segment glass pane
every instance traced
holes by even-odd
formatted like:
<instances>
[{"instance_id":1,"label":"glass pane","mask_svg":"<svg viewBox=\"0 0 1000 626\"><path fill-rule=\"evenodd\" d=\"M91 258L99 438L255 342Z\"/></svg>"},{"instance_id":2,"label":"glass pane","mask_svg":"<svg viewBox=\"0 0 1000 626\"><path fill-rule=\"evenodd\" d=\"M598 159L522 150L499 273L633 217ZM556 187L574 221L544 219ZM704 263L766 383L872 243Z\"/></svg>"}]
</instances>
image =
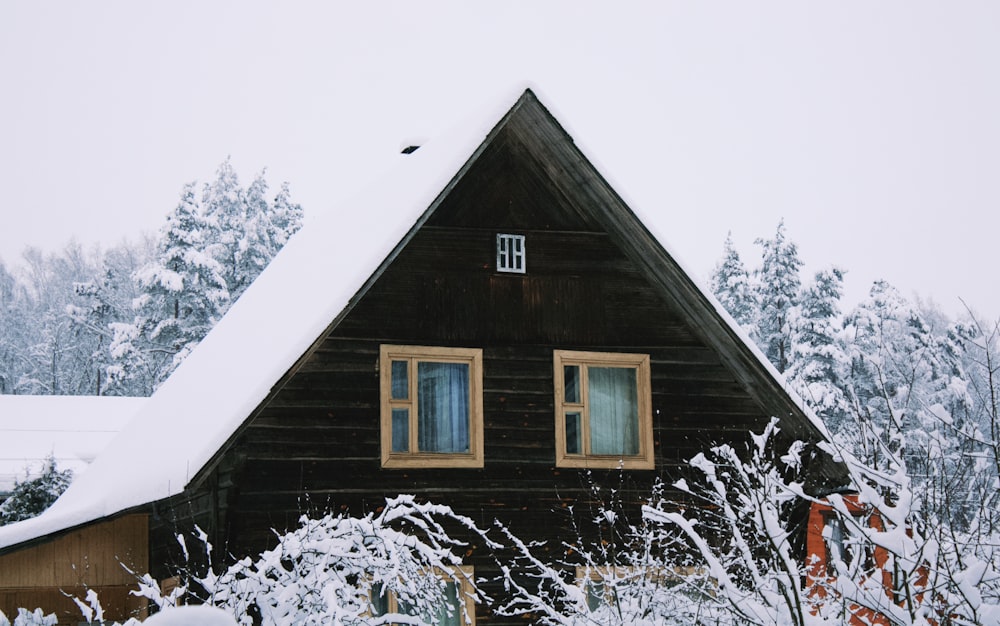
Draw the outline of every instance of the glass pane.
<instances>
[{"instance_id":1,"label":"glass pane","mask_svg":"<svg viewBox=\"0 0 1000 626\"><path fill-rule=\"evenodd\" d=\"M466 363L449 363L419 362L417 368L418 390L417 394L418 408L418 447L420 452L449 453L469 453L470 400L469 395L470 366Z\"/></svg>"},{"instance_id":2,"label":"glass pane","mask_svg":"<svg viewBox=\"0 0 1000 626\"><path fill-rule=\"evenodd\" d=\"M409 399L408 382L408 361L392 361L391 368L391 399L404 400Z\"/></svg>"},{"instance_id":3,"label":"glass pane","mask_svg":"<svg viewBox=\"0 0 1000 626\"><path fill-rule=\"evenodd\" d=\"M565 419L566 449L566 454L582 454L581 414L578 412L571 412L566 414Z\"/></svg>"},{"instance_id":4,"label":"glass pane","mask_svg":"<svg viewBox=\"0 0 1000 626\"><path fill-rule=\"evenodd\" d=\"M372 615L376 617L385 615L390 612L389 603L389 595L380 582L372 586L371 597L371 605Z\"/></svg>"},{"instance_id":5,"label":"glass pane","mask_svg":"<svg viewBox=\"0 0 1000 626\"><path fill-rule=\"evenodd\" d=\"M580 370L579 366L564 366L564 402L571 403L580 403L580 386L579 384L580 376L579 372Z\"/></svg>"},{"instance_id":6,"label":"glass pane","mask_svg":"<svg viewBox=\"0 0 1000 626\"><path fill-rule=\"evenodd\" d=\"M409 452L409 409L403 408L392 408L392 452Z\"/></svg>"},{"instance_id":7,"label":"glass pane","mask_svg":"<svg viewBox=\"0 0 1000 626\"><path fill-rule=\"evenodd\" d=\"M592 454L633 456L639 453L639 436L637 382L636 372L635 368L611 367L588 367L588 403L590 414L590 450Z\"/></svg>"},{"instance_id":8,"label":"glass pane","mask_svg":"<svg viewBox=\"0 0 1000 626\"><path fill-rule=\"evenodd\" d=\"M601 607L605 602L605 590L603 581L597 580L592 580L587 582L587 604L590 611L595 611Z\"/></svg>"},{"instance_id":9,"label":"glass pane","mask_svg":"<svg viewBox=\"0 0 1000 626\"><path fill-rule=\"evenodd\" d=\"M460 626L464 621L458 599L458 585L454 582L447 582L444 587L444 603L429 622L443 626Z\"/></svg>"}]
</instances>

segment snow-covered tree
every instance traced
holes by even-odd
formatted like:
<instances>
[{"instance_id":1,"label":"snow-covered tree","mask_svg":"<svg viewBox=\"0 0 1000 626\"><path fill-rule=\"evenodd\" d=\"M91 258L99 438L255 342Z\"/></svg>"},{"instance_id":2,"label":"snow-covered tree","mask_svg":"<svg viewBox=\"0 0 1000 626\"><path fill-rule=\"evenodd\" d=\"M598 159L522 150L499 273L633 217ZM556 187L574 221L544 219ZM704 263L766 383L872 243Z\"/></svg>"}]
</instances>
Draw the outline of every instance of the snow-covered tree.
<instances>
[{"instance_id":1,"label":"snow-covered tree","mask_svg":"<svg viewBox=\"0 0 1000 626\"><path fill-rule=\"evenodd\" d=\"M92 374L87 377L88 387L76 392L103 395L108 391L107 369L114 365L109 347L114 338L113 327L133 320L132 303L139 294L131 275L147 263L150 252L145 247L123 244L107 251L104 255L101 275L91 280L73 284L74 298L66 308L66 312L73 324L74 331L81 340L81 352L86 346L90 359L84 362L82 353L80 367Z\"/></svg>"},{"instance_id":2,"label":"snow-covered tree","mask_svg":"<svg viewBox=\"0 0 1000 626\"><path fill-rule=\"evenodd\" d=\"M756 272L759 310L757 338L766 355L779 371L783 372L789 367L792 356L792 312L798 301L800 283L799 271L802 265L796 244L786 238L784 220L779 222L773 239L757 239L756 243L762 248L761 266Z\"/></svg>"},{"instance_id":3,"label":"snow-covered tree","mask_svg":"<svg viewBox=\"0 0 1000 626\"><path fill-rule=\"evenodd\" d=\"M30 318L26 305L28 297L24 287L0 260L0 337L0 393L11 394L22 392L22 381L26 373L30 368L30 362L26 353L31 341L31 331Z\"/></svg>"},{"instance_id":4,"label":"snow-covered tree","mask_svg":"<svg viewBox=\"0 0 1000 626\"><path fill-rule=\"evenodd\" d=\"M224 267L227 286L233 301L249 286L292 235L302 226L302 206L291 202L288 183L284 183L274 200L267 199L269 186L265 178L266 170L261 171L246 188L242 187L229 158L219 166L214 180L204 186L201 201L204 212L213 227L206 241L206 250Z\"/></svg>"},{"instance_id":5,"label":"snow-covered tree","mask_svg":"<svg viewBox=\"0 0 1000 626\"><path fill-rule=\"evenodd\" d=\"M711 276L711 290L718 300L740 326L750 331L755 331L758 309L754 290L750 280L750 274L746 269L733 243L731 233L729 233L724 243L723 258L715 268Z\"/></svg>"},{"instance_id":6,"label":"snow-covered tree","mask_svg":"<svg viewBox=\"0 0 1000 626\"><path fill-rule=\"evenodd\" d=\"M245 244L244 230L247 217L246 191L240 186L238 177L229 158L228 158L218 166L214 180L204 185L201 192L200 209L206 220L206 227L203 233L202 250L216 260L222 269L223 278L233 301L245 287L237 276L241 274L240 263L240 247Z\"/></svg>"},{"instance_id":7,"label":"snow-covered tree","mask_svg":"<svg viewBox=\"0 0 1000 626\"><path fill-rule=\"evenodd\" d=\"M844 382L846 357L840 332L841 321L839 303L842 292L843 271L837 268L817 272L812 283L803 290L792 333L793 356L790 368L784 373L794 388L818 414L823 416L828 427L836 433L842 430L848 406L843 387Z\"/></svg>"},{"instance_id":8,"label":"snow-covered tree","mask_svg":"<svg viewBox=\"0 0 1000 626\"><path fill-rule=\"evenodd\" d=\"M38 476L32 477L28 473L24 481L19 480L15 481L15 486L8 498L0 504L0 526L34 517L40 514L45 510L65 491L72 479L72 470L59 470L54 457L50 455L46 460L42 470Z\"/></svg>"},{"instance_id":9,"label":"snow-covered tree","mask_svg":"<svg viewBox=\"0 0 1000 626\"><path fill-rule=\"evenodd\" d=\"M268 185L263 170L240 195L242 202L242 218L235 221L223 221L222 238L226 245L222 250L225 259L232 261L231 271L228 277L229 288L234 300L255 280L301 224L301 207L290 202L287 184L282 185L281 190L272 202L267 199Z\"/></svg>"},{"instance_id":10,"label":"snow-covered tree","mask_svg":"<svg viewBox=\"0 0 1000 626\"><path fill-rule=\"evenodd\" d=\"M17 286L13 291L10 306L0 313L4 317L0 332L8 337L17 337L18 346L11 351L13 360L4 364L9 373L3 376L7 393L73 394L92 389L91 380L94 371L87 365L91 348L89 338L78 333L65 310L72 300L74 283L90 279L95 276L100 250L87 251L72 241L58 253L46 254L35 248L26 248L17 271Z\"/></svg>"},{"instance_id":11,"label":"snow-covered tree","mask_svg":"<svg viewBox=\"0 0 1000 626\"><path fill-rule=\"evenodd\" d=\"M271 208L272 217L271 221L275 229L275 242L279 249L285 245L290 237L302 227L304 216L304 212L300 204L291 201L290 187L289 183L283 182L273 201Z\"/></svg>"},{"instance_id":12,"label":"snow-covered tree","mask_svg":"<svg viewBox=\"0 0 1000 626\"><path fill-rule=\"evenodd\" d=\"M229 159L225 160L198 199L193 182L184 188L179 202L155 242L148 237L135 244L125 242L106 251L96 248L87 251L72 241L57 253L50 254L28 247L16 267L0 263L0 394L92 394L147 395L168 375L301 226L302 208L291 201L287 182L272 200L267 200L268 186L262 171L246 190L241 187Z\"/></svg>"},{"instance_id":13,"label":"snow-covered tree","mask_svg":"<svg viewBox=\"0 0 1000 626\"><path fill-rule=\"evenodd\" d=\"M108 369L112 385L122 388L139 388L147 396L193 348L222 316L227 309L230 301L222 266L205 249L205 238L212 225L196 201L192 183L184 187L179 202L162 229L156 261L136 272L134 276L142 293L133 303L137 314L131 324L113 324L114 337L110 348L115 364Z\"/></svg>"}]
</instances>

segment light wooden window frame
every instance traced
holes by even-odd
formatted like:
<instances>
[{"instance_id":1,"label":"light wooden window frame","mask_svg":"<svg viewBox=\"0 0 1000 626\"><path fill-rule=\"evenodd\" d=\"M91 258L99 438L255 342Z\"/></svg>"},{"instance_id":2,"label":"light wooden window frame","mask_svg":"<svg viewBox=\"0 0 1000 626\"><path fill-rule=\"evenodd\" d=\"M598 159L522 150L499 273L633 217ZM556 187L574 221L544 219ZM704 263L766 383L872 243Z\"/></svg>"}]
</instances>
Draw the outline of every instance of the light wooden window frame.
<instances>
[{"instance_id":1,"label":"light wooden window frame","mask_svg":"<svg viewBox=\"0 0 1000 626\"><path fill-rule=\"evenodd\" d=\"M435 567L432 575L436 577L444 584L451 582L457 584L456 596L461 599L458 610L462 611L462 623L466 626L476 626L476 594L473 586L474 576L474 567L469 565L450 566L447 571ZM390 592L386 592L387 613L398 613L399 609L396 596ZM374 611L374 596L372 602L372 609L369 613L371 617L378 617ZM375 593L374 587L371 593Z\"/></svg>"},{"instance_id":2,"label":"light wooden window frame","mask_svg":"<svg viewBox=\"0 0 1000 626\"><path fill-rule=\"evenodd\" d=\"M653 584L665 586L679 582L690 576L704 576L707 570L703 567L689 566L660 566L646 567L635 565L595 565L590 566L575 566L575 581L585 595L589 610L593 612L600 608L600 604L614 606L617 589L616 585L607 585L608 581L617 582L641 576L652 580ZM593 605L599 601L598 607Z\"/></svg>"},{"instance_id":3,"label":"light wooden window frame","mask_svg":"<svg viewBox=\"0 0 1000 626\"><path fill-rule=\"evenodd\" d=\"M480 468L484 467L483 424L483 372L482 349L432 346L397 345L381 345L380 350L380 386L381 466L385 468ZM469 451L461 453L420 452L417 445L418 422L419 418L416 380L417 366L421 362L469 364ZM407 452L393 452L392 447L392 408L409 408L409 444ZM392 361L407 361L409 399L403 400L392 399Z\"/></svg>"},{"instance_id":4,"label":"light wooden window frame","mask_svg":"<svg viewBox=\"0 0 1000 626\"><path fill-rule=\"evenodd\" d=\"M556 350L553 354L556 450L556 466L571 468L609 468L651 470L655 467L651 398L650 359L648 354ZM590 453L590 409L587 396L589 385L587 372L589 367L633 368L636 375L638 434L638 453L634 455L603 455ZM566 413L579 413L583 449L578 453L567 453ZM580 374L579 402L566 402L564 371L565 366L578 366Z\"/></svg>"}]
</instances>

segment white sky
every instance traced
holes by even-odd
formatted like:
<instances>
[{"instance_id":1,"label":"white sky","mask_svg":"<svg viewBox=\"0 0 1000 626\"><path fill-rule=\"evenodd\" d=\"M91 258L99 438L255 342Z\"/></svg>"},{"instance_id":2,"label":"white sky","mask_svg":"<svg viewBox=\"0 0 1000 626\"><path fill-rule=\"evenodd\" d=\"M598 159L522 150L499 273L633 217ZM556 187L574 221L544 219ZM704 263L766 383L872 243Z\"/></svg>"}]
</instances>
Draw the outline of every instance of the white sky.
<instances>
[{"instance_id":1,"label":"white sky","mask_svg":"<svg viewBox=\"0 0 1000 626\"><path fill-rule=\"evenodd\" d=\"M756 264L755 237L770 236L782 216L810 271L836 262L847 270L848 298L856 302L877 277L936 301L950 314L961 310L960 297L990 318L1000 314L993 249L1000 227L1000 3L903 1L789 2L377 2L363 3L295 2L3 2L0 10L0 258L12 264L27 244L55 250L71 239L107 245L158 228L186 181L206 181L229 154L244 183L266 165L273 186L286 179L309 214L325 210L413 137L427 137L526 79L539 86L542 97L625 198L701 279L708 277L730 229L746 263Z\"/></svg>"}]
</instances>

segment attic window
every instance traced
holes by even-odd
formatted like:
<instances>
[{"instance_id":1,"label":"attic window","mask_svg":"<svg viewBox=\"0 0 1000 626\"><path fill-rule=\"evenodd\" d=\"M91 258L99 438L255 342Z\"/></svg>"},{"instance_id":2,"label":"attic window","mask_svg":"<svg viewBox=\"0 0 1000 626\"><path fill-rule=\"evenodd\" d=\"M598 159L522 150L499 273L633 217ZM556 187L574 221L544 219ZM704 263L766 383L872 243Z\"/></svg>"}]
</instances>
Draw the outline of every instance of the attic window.
<instances>
[{"instance_id":1,"label":"attic window","mask_svg":"<svg viewBox=\"0 0 1000 626\"><path fill-rule=\"evenodd\" d=\"M525 249L525 239L524 235L505 234L497 234L496 242L497 254L496 269L498 272L517 273L525 273L526 262Z\"/></svg>"}]
</instances>

